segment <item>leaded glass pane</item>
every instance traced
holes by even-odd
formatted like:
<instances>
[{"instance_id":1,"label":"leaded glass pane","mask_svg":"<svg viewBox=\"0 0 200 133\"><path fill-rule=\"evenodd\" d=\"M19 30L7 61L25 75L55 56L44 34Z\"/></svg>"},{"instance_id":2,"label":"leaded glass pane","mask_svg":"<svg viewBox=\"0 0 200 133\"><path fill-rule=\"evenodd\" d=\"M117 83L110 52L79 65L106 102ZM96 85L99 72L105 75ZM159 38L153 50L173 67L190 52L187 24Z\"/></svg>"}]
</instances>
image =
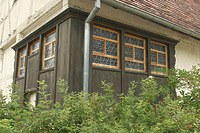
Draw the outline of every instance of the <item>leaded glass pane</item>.
<instances>
[{"instance_id":1,"label":"leaded glass pane","mask_svg":"<svg viewBox=\"0 0 200 133\"><path fill-rule=\"evenodd\" d=\"M46 43L47 43L55 39L56 37L56 32L55 32L51 34L46 37Z\"/></svg>"},{"instance_id":2,"label":"leaded glass pane","mask_svg":"<svg viewBox=\"0 0 200 133\"><path fill-rule=\"evenodd\" d=\"M166 65L166 54L158 53L158 64L165 65Z\"/></svg>"},{"instance_id":3,"label":"leaded glass pane","mask_svg":"<svg viewBox=\"0 0 200 133\"><path fill-rule=\"evenodd\" d=\"M38 53L37 52L37 51L33 51L32 54Z\"/></svg>"},{"instance_id":4,"label":"leaded glass pane","mask_svg":"<svg viewBox=\"0 0 200 133\"><path fill-rule=\"evenodd\" d=\"M45 46L45 58L51 57L51 44L49 44Z\"/></svg>"},{"instance_id":5,"label":"leaded glass pane","mask_svg":"<svg viewBox=\"0 0 200 133\"><path fill-rule=\"evenodd\" d=\"M157 50L160 51L165 52L165 46L154 43L151 42L151 49Z\"/></svg>"},{"instance_id":6,"label":"leaded glass pane","mask_svg":"<svg viewBox=\"0 0 200 133\"><path fill-rule=\"evenodd\" d=\"M27 55L26 54L26 49L25 49L21 51L21 56Z\"/></svg>"},{"instance_id":7,"label":"leaded glass pane","mask_svg":"<svg viewBox=\"0 0 200 133\"><path fill-rule=\"evenodd\" d=\"M126 43L130 44L131 42L131 37L127 36L125 36L125 43Z\"/></svg>"},{"instance_id":8,"label":"leaded glass pane","mask_svg":"<svg viewBox=\"0 0 200 133\"><path fill-rule=\"evenodd\" d=\"M166 68L164 67L159 66L151 65L151 72L157 72L162 73L162 70L160 70Z\"/></svg>"},{"instance_id":9,"label":"leaded glass pane","mask_svg":"<svg viewBox=\"0 0 200 133\"><path fill-rule=\"evenodd\" d=\"M128 36L125 36L125 43L131 44L139 46L144 47L144 40L142 40Z\"/></svg>"},{"instance_id":10,"label":"leaded glass pane","mask_svg":"<svg viewBox=\"0 0 200 133\"><path fill-rule=\"evenodd\" d=\"M20 63L20 68L23 68L25 65L25 59L26 58L22 57Z\"/></svg>"},{"instance_id":11,"label":"leaded glass pane","mask_svg":"<svg viewBox=\"0 0 200 133\"><path fill-rule=\"evenodd\" d=\"M50 59L45 61L44 64L44 68L48 68L52 66L54 66L54 60L56 59L52 58Z\"/></svg>"},{"instance_id":12,"label":"leaded glass pane","mask_svg":"<svg viewBox=\"0 0 200 133\"><path fill-rule=\"evenodd\" d=\"M151 52L151 62L153 63L157 63L157 53L153 52Z\"/></svg>"},{"instance_id":13,"label":"leaded glass pane","mask_svg":"<svg viewBox=\"0 0 200 133\"><path fill-rule=\"evenodd\" d=\"M104 41L93 39L93 51L100 52L100 53L104 53Z\"/></svg>"},{"instance_id":14,"label":"leaded glass pane","mask_svg":"<svg viewBox=\"0 0 200 133\"><path fill-rule=\"evenodd\" d=\"M52 55L56 55L55 54L56 43L55 42L51 45L53 45L52 54Z\"/></svg>"},{"instance_id":15,"label":"leaded glass pane","mask_svg":"<svg viewBox=\"0 0 200 133\"><path fill-rule=\"evenodd\" d=\"M39 48L39 42L37 42L33 44L32 47L32 51L33 51Z\"/></svg>"},{"instance_id":16,"label":"leaded glass pane","mask_svg":"<svg viewBox=\"0 0 200 133\"><path fill-rule=\"evenodd\" d=\"M106 65L113 66L117 66L117 59L111 58L100 56L93 55L93 63Z\"/></svg>"},{"instance_id":17,"label":"leaded glass pane","mask_svg":"<svg viewBox=\"0 0 200 133\"><path fill-rule=\"evenodd\" d=\"M125 45L125 57L129 58L133 58L133 48L131 47L126 47Z\"/></svg>"},{"instance_id":18,"label":"leaded glass pane","mask_svg":"<svg viewBox=\"0 0 200 133\"><path fill-rule=\"evenodd\" d=\"M20 76L24 76L25 74L25 69L21 69L23 70L20 70L19 75Z\"/></svg>"},{"instance_id":19,"label":"leaded glass pane","mask_svg":"<svg viewBox=\"0 0 200 133\"><path fill-rule=\"evenodd\" d=\"M113 56L117 56L118 50L117 45L118 47L118 44L113 42L107 41L106 42L106 54L109 55Z\"/></svg>"},{"instance_id":20,"label":"leaded glass pane","mask_svg":"<svg viewBox=\"0 0 200 133\"><path fill-rule=\"evenodd\" d=\"M133 69L138 70L144 70L144 64L135 62L127 61L125 61L125 68Z\"/></svg>"},{"instance_id":21,"label":"leaded glass pane","mask_svg":"<svg viewBox=\"0 0 200 133\"><path fill-rule=\"evenodd\" d=\"M108 38L109 39L116 40L117 42L118 38L118 34L113 32L98 28L94 27L93 28L93 35L95 35L101 37Z\"/></svg>"},{"instance_id":22,"label":"leaded glass pane","mask_svg":"<svg viewBox=\"0 0 200 133\"><path fill-rule=\"evenodd\" d=\"M142 61L144 61L144 49L136 48L135 49L135 60Z\"/></svg>"}]
</instances>

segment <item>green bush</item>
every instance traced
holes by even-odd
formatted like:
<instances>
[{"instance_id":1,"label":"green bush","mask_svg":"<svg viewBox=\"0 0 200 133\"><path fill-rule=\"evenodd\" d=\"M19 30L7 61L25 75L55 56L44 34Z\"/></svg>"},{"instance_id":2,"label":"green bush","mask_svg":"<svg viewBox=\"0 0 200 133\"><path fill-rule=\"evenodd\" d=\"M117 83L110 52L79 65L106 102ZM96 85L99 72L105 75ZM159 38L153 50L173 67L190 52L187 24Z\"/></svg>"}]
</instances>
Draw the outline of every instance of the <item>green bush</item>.
<instances>
[{"instance_id":1,"label":"green bush","mask_svg":"<svg viewBox=\"0 0 200 133\"><path fill-rule=\"evenodd\" d=\"M200 132L199 103L199 92L200 70L193 66L193 70L189 71L181 70L169 70L167 76L168 78L166 86L158 86L154 78L141 79L141 88L142 92L136 97L134 93L137 83L133 81L126 95L122 94L119 95L119 100L116 100L113 95L112 84L104 81L102 83L102 88L106 92L102 94L96 93L87 94L89 99L85 99L83 92L76 92L68 93L68 88L67 83L63 80L58 81L59 90L62 94L63 101L64 101L62 105L58 103L53 104L52 100L48 100L49 94L47 94L46 89L48 88L44 81L39 82L40 85L39 90L41 97L37 106L33 107L27 103L24 105L20 104L19 102L23 95L19 95L20 92L16 92L11 95L12 101L13 102L5 103L6 98L0 94L0 131L10 133L21 132L46 133L57 132L61 133L72 132L118 132L122 133L133 132L177 132ZM181 93L182 97L176 99L170 91L175 88L180 89L190 89L190 93L186 93L182 90ZM160 96L162 96L162 100L158 102L155 99Z\"/></svg>"}]
</instances>

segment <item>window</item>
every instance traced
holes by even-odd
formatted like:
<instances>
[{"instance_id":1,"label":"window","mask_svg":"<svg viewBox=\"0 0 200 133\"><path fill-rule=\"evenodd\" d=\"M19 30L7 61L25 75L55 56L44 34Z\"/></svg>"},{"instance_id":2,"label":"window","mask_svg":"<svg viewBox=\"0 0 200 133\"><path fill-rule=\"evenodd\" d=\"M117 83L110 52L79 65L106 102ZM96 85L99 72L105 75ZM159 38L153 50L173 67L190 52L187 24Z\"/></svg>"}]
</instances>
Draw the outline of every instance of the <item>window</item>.
<instances>
[{"instance_id":1,"label":"window","mask_svg":"<svg viewBox=\"0 0 200 133\"><path fill-rule=\"evenodd\" d=\"M125 37L125 66L126 70L132 70L144 72L146 71L146 43L145 39L143 39L139 37L134 36L126 34Z\"/></svg>"},{"instance_id":2,"label":"window","mask_svg":"<svg viewBox=\"0 0 200 133\"><path fill-rule=\"evenodd\" d=\"M46 34L44 35L43 46L43 52L42 59L43 59L42 63L42 67L43 69L47 69L53 67L54 65L55 59L55 55L56 39L56 30L54 29L52 30Z\"/></svg>"},{"instance_id":3,"label":"window","mask_svg":"<svg viewBox=\"0 0 200 133\"><path fill-rule=\"evenodd\" d=\"M39 50L39 39L38 39L34 41L33 41L30 46L30 55L37 53Z\"/></svg>"},{"instance_id":4,"label":"window","mask_svg":"<svg viewBox=\"0 0 200 133\"><path fill-rule=\"evenodd\" d=\"M18 72L17 77L23 77L25 75L25 71L26 59L26 47L23 48L22 47L19 51L19 55L18 66Z\"/></svg>"},{"instance_id":5,"label":"window","mask_svg":"<svg viewBox=\"0 0 200 133\"><path fill-rule=\"evenodd\" d=\"M137 36L126 32L123 38L120 38L123 40L124 44L120 44L120 43L119 39L120 35L119 31L95 25L93 27L93 46L92 55L93 61L92 65L95 66L107 67L112 68L119 69L120 67L120 61L124 61L125 66L125 70L141 72L144 72L154 74L163 75L163 72L158 69L167 68L168 68L168 61L167 44L162 43L155 41L150 40L149 45L147 42L148 37ZM121 52L124 54L125 59L124 60L120 59L120 45L124 45L124 51ZM150 66L150 69L147 69L147 66ZM149 53L146 51L150 51ZM149 57L151 58L146 58Z\"/></svg>"},{"instance_id":6,"label":"window","mask_svg":"<svg viewBox=\"0 0 200 133\"><path fill-rule=\"evenodd\" d=\"M158 68L159 69L164 68L168 68L167 52L167 45L160 43L152 41L151 42L150 46L151 50L150 49L151 53L151 73L154 73L155 74ZM162 72L158 72L158 74L162 74Z\"/></svg>"},{"instance_id":7,"label":"window","mask_svg":"<svg viewBox=\"0 0 200 133\"><path fill-rule=\"evenodd\" d=\"M93 29L93 66L100 66L112 68L118 68L120 67L119 52L119 32L106 28L98 26L94 26Z\"/></svg>"}]
</instances>

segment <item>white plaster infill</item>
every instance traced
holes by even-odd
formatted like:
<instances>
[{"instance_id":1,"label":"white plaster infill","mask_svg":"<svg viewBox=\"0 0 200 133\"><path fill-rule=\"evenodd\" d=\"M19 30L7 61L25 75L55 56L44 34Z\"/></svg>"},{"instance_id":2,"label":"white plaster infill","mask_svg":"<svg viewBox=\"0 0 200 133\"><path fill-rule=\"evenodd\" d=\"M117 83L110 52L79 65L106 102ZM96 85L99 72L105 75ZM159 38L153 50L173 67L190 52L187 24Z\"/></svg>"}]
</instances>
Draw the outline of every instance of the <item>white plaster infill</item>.
<instances>
[{"instance_id":1,"label":"white plaster infill","mask_svg":"<svg viewBox=\"0 0 200 133\"><path fill-rule=\"evenodd\" d=\"M26 19L21 25L16 28L15 32L12 32L10 36L0 44L0 49L6 50L4 49L6 49L17 42L18 42L24 38L25 37L26 37L34 31L36 30L46 23L59 14L63 11L63 0L49 0L39 9L31 16ZM24 35L23 36L23 37L18 38L16 42L16 39L18 34ZM69 7L65 6L65 9Z\"/></svg>"}]
</instances>

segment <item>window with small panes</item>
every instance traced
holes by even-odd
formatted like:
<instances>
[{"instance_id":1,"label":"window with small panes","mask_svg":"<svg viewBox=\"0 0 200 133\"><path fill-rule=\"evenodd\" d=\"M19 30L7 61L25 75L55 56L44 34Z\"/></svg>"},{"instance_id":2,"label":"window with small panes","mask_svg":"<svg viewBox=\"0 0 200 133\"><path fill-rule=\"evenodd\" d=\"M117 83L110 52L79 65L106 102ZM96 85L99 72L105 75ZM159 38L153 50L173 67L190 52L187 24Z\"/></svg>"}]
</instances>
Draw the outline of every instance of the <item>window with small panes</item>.
<instances>
[{"instance_id":1,"label":"window with small panes","mask_svg":"<svg viewBox=\"0 0 200 133\"><path fill-rule=\"evenodd\" d=\"M56 29L54 29L50 31L44 35L43 40L43 47L42 62L42 69L47 69L53 67L54 67L55 61L55 55L56 39Z\"/></svg>"}]
</instances>

